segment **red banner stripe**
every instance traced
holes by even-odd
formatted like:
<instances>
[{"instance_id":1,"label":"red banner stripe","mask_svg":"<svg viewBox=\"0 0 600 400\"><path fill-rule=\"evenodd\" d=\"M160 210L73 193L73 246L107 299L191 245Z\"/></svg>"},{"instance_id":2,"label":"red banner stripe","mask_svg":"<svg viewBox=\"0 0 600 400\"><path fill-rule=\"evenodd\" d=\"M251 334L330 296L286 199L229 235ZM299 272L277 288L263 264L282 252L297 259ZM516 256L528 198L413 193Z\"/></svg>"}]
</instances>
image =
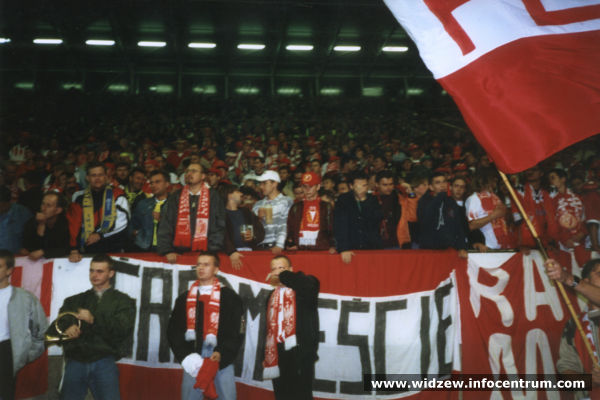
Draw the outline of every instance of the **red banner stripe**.
<instances>
[{"instance_id":1,"label":"red banner stripe","mask_svg":"<svg viewBox=\"0 0 600 400\"><path fill-rule=\"evenodd\" d=\"M466 260L458 258L456 250L441 251L411 250L404 251L382 250L380 251L356 251L351 263L344 265L339 254L332 255L327 252L286 252L294 268L317 277L321 283L320 293L362 297L378 297L399 295L434 289L442 281L448 278L453 269L466 265ZM243 253L243 266L239 271L233 270L228 257L221 254L221 271L264 283L270 269L270 262L273 256L269 251ZM157 262L165 262L165 258L151 254L119 254L113 256L120 257L124 262L128 258L140 259ZM197 256L191 253L178 257L177 264L187 265L195 265Z\"/></svg>"},{"instance_id":2,"label":"red banner stripe","mask_svg":"<svg viewBox=\"0 0 600 400\"><path fill-rule=\"evenodd\" d=\"M19 266L15 266L12 273L10 277L10 284L13 286L17 287L21 287L22 283L22 281L23 267Z\"/></svg>"}]
</instances>

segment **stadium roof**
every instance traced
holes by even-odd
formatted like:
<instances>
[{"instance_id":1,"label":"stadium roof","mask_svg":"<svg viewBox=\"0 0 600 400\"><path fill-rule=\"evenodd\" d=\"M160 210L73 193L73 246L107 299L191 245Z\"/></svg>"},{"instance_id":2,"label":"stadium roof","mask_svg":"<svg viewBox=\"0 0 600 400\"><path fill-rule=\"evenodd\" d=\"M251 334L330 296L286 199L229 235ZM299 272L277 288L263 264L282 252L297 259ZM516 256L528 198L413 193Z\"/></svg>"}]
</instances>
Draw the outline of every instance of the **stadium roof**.
<instances>
[{"instance_id":1,"label":"stadium roof","mask_svg":"<svg viewBox=\"0 0 600 400\"><path fill-rule=\"evenodd\" d=\"M143 91L161 84L183 91L198 87L213 87L230 91L229 86L262 87L273 92L285 86L314 90L356 87L363 88L379 84L406 92L410 89L441 91L420 59L415 46L381 0L300 1L166 0L161 1L141 0L102 1L76 0L21 1L4 1L0 29L0 37L5 39L0 48L2 79L5 86L34 80L36 85L84 85L87 91L123 87ZM302 51L289 46L309 46ZM383 51L391 46L400 51ZM38 39L57 39L48 43Z\"/></svg>"}]
</instances>

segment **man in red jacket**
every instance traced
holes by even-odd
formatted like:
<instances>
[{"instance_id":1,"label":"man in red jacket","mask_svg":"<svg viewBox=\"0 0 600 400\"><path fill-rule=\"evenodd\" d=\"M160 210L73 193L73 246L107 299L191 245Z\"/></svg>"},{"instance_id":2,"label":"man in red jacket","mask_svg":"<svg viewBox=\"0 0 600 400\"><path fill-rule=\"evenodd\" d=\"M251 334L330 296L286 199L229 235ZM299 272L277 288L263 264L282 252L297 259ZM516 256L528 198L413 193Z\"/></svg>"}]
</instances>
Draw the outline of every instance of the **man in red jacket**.
<instances>
[{"instance_id":1,"label":"man in red jacket","mask_svg":"<svg viewBox=\"0 0 600 400\"><path fill-rule=\"evenodd\" d=\"M318 195L321 179L319 175L313 172L308 172L302 175L301 183L304 195L304 199L293 204L289 212L287 222L287 248L291 250L328 250L332 253L335 252L333 237L333 210L330 204L322 201Z\"/></svg>"}]
</instances>

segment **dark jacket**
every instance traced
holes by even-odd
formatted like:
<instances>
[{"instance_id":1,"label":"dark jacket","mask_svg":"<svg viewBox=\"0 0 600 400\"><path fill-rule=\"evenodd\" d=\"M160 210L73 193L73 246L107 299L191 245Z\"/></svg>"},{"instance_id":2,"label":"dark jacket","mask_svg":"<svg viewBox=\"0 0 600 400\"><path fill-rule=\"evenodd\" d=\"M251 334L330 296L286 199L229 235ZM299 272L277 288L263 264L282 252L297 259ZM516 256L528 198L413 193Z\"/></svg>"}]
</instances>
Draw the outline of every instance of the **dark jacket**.
<instances>
[{"instance_id":1,"label":"dark jacket","mask_svg":"<svg viewBox=\"0 0 600 400\"><path fill-rule=\"evenodd\" d=\"M253 232L254 236L251 242L247 242L247 247L256 250L258 244L264 240L265 232L263 224L257 216L247 207L238 208L242 213L244 220L244 224L253 226ZM236 251L233 238L234 232L234 228L229 216L226 219L226 232L224 240L224 252L229 255Z\"/></svg>"},{"instance_id":2,"label":"dark jacket","mask_svg":"<svg viewBox=\"0 0 600 400\"><path fill-rule=\"evenodd\" d=\"M25 206L34 214L39 211L44 195L41 187L35 186L21 193L19 196L18 204L19 203Z\"/></svg>"},{"instance_id":3,"label":"dark jacket","mask_svg":"<svg viewBox=\"0 0 600 400\"><path fill-rule=\"evenodd\" d=\"M53 227L46 226L45 231L43 236L39 236L37 232L38 223L34 216L25 225L23 237L23 247L27 250L31 252L38 250L44 250L44 258L56 258L66 256L70 250L70 235L68 222L64 213L60 213Z\"/></svg>"},{"instance_id":4,"label":"dark jacket","mask_svg":"<svg viewBox=\"0 0 600 400\"><path fill-rule=\"evenodd\" d=\"M148 198L144 198L138 202L132 212L131 230L137 232L134 239L135 245L142 249L147 250L152 246L152 242L154 230L154 220L153 213L156 202L156 197L150 197ZM161 206L161 212L164 207L166 202Z\"/></svg>"},{"instance_id":5,"label":"dark jacket","mask_svg":"<svg viewBox=\"0 0 600 400\"><path fill-rule=\"evenodd\" d=\"M419 247L422 249L442 249L453 248L458 250L467 248L466 234L464 220L464 213L455 201L444 192L440 193L435 196L431 192L427 192L424 196L419 199L417 212L419 227Z\"/></svg>"},{"instance_id":6,"label":"dark jacket","mask_svg":"<svg viewBox=\"0 0 600 400\"><path fill-rule=\"evenodd\" d=\"M327 250L334 246L333 223L333 209L329 203L322 201L320 203L320 227L315 246L299 246L299 239L300 227L302 222L304 209L304 202L300 201L293 204L289 211L287 223L287 232L286 247L297 246L301 249L314 250Z\"/></svg>"},{"instance_id":7,"label":"dark jacket","mask_svg":"<svg viewBox=\"0 0 600 400\"><path fill-rule=\"evenodd\" d=\"M294 290L296 294L296 337L301 360L308 359L312 361L318 360L319 333L318 298L320 287L320 283L318 279L311 275L306 275L300 271L295 272L291 271L281 271L279 278L282 284ZM271 293L267 306L267 308L270 301Z\"/></svg>"},{"instance_id":8,"label":"dark jacket","mask_svg":"<svg viewBox=\"0 0 600 400\"><path fill-rule=\"evenodd\" d=\"M81 336L77 339L67 342L63 345L66 357L81 362L92 362L108 356L113 356L118 359L128 354L132 342L136 313L135 301L127 295L113 288L105 290L100 300L93 289L66 298L59 312L60 313L67 311L76 312L80 308L87 309L94 317L94 324L88 324L82 320Z\"/></svg>"},{"instance_id":9,"label":"dark jacket","mask_svg":"<svg viewBox=\"0 0 600 400\"><path fill-rule=\"evenodd\" d=\"M394 190L391 194L386 196L382 195L375 195L382 209L383 217L380 229L380 233L382 240L382 246L385 248L390 248L399 246L397 235L397 226L402 213L402 208L399 200L398 193Z\"/></svg>"},{"instance_id":10,"label":"dark jacket","mask_svg":"<svg viewBox=\"0 0 600 400\"><path fill-rule=\"evenodd\" d=\"M242 342L241 324L242 312L242 302L240 297L228 287L222 286L221 290L219 320L219 324L217 336L217 345L214 350L221 353L220 370L233 363L236 357ZM167 338L176 359L180 362L188 355L195 352L201 354L203 342L203 330L204 302L196 301L196 341L185 341L185 333L187 329L186 304L188 290L178 296L167 327Z\"/></svg>"},{"instance_id":11,"label":"dark jacket","mask_svg":"<svg viewBox=\"0 0 600 400\"><path fill-rule=\"evenodd\" d=\"M380 249L382 245L379 229L383 214L380 206L376 198L369 194L365 200L361 202L357 201L352 191L339 196L334 209L334 231L336 242L336 248L338 252L360 249Z\"/></svg>"},{"instance_id":12,"label":"dark jacket","mask_svg":"<svg viewBox=\"0 0 600 400\"><path fill-rule=\"evenodd\" d=\"M468 220L466 214L466 209L464 205L459 205L457 202L457 205L460 211L461 215L460 220L464 221L463 228L466 235L467 240L468 248L472 248L475 243L485 244L485 238L480 229L470 230Z\"/></svg>"},{"instance_id":13,"label":"dark jacket","mask_svg":"<svg viewBox=\"0 0 600 400\"><path fill-rule=\"evenodd\" d=\"M173 252L177 252L182 253L191 250L191 239L190 242L190 247L174 247L173 243L175 236L175 231L179 209L179 202L181 193L181 189L170 194L161 212L161 218L158 226L157 241L157 252L162 255ZM223 247L225 232L225 207L221 196L214 190L210 188L210 199L209 220L207 238L208 241L207 250L212 251L220 251ZM193 237L195 231L197 206L192 208L190 200L190 224L191 236ZM190 198L195 197L190 194Z\"/></svg>"}]
</instances>

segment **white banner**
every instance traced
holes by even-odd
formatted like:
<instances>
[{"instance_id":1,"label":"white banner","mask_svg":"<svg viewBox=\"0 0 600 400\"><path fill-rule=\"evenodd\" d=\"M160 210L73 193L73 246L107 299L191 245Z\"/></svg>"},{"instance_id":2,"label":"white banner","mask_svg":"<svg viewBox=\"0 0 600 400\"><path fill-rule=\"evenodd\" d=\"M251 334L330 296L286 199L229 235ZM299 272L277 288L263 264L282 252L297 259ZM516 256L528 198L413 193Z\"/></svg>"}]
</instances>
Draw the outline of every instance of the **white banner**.
<instances>
[{"instance_id":1,"label":"white banner","mask_svg":"<svg viewBox=\"0 0 600 400\"><path fill-rule=\"evenodd\" d=\"M319 294L320 337L319 360L316 364L315 396L325 398L373 398L374 395L365 395L363 388L363 374L438 374L460 369L459 358L460 324L459 307L455 276L453 272L433 290L395 296L360 298L323 293ZM174 359L166 339L166 328L175 300L180 293L187 290L196 277L195 272L191 267L131 259L116 264L115 287L136 300L137 311L134 336L130 356L119 362L153 368L182 368ZM243 301L246 331L245 338L235 363L235 372L238 382L271 390L271 383L262 381L262 356L264 352L266 303L272 288L266 284L230 274L220 273L220 280L239 294ZM65 298L89 289L89 258L74 265L65 259L55 259L54 263L51 320L55 318ZM389 393L377 398L398 398L402 395ZM51 354L60 354L60 347L51 347Z\"/></svg>"}]
</instances>

